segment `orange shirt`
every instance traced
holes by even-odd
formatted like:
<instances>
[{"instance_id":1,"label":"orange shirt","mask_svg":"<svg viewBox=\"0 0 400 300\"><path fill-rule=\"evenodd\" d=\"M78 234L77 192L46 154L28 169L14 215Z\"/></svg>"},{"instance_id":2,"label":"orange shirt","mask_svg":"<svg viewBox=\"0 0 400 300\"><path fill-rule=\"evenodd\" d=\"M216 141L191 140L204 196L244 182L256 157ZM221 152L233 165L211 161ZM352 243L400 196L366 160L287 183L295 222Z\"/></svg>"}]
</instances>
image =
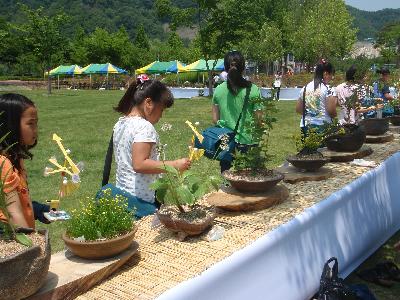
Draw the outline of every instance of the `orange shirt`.
<instances>
[{"instance_id":1,"label":"orange shirt","mask_svg":"<svg viewBox=\"0 0 400 300\"><path fill-rule=\"evenodd\" d=\"M1 179L4 183L3 189L6 194L16 190L18 193L23 215L29 227L35 229L35 224L33 210L28 188L27 181L27 177L25 169L23 165L23 160L21 160L22 171L20 172L16 169L13 166L9 159L4 156L0 156L0 167L3 163L3 167L1 171ZM5 220L5 217L0 210L0 220Z\"/></svg>"}]
</instances>

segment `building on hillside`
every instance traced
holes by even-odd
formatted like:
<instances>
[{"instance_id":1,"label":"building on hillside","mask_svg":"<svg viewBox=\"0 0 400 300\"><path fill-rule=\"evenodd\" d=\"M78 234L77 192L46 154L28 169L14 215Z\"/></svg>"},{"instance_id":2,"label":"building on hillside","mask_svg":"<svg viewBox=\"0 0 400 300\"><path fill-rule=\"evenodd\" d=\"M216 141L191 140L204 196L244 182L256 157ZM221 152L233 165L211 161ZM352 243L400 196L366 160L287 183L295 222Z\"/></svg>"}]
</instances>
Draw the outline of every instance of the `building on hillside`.
<instances>
[{"instance_id":1,"label":"building on hillside","mask_svg":"<svg viewBox=\"0 0 400 300\"><path fill-rule=\"evenodd\" d=\"M380 56L380 50L374 47L373 43L369 41L358 41L354 45L350 55L353 58L355 58L362 55L366 56L368 58L375 58L379 56Z\"/></svg>"}]
</instances>

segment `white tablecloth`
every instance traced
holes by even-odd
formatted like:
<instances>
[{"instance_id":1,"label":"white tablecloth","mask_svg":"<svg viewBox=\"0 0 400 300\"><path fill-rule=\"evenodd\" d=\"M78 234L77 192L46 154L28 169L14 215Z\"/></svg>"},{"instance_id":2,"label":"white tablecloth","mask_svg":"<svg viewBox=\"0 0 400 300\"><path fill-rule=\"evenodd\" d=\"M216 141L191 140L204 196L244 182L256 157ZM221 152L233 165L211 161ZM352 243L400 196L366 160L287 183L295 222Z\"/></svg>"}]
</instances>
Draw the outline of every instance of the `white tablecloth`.
<instances>
[{"instance_id":1,"label":"white tablecloth","mask_svg":"<svg viewBox=\"0 0 400 300\"><path fill-rule=\"evenodd\" d=\"M184 282L165 292L157 300L200 300L271 299L275 300L308 299L317 291L324 262L333 256L338 258L340 275L345 277L367 258L400 228L400 152L385 161L378 167L370 171L332 195L301 213L285 224L268 233L251 244L223 260L193 279Z\"/></svg>"}]
</instances>

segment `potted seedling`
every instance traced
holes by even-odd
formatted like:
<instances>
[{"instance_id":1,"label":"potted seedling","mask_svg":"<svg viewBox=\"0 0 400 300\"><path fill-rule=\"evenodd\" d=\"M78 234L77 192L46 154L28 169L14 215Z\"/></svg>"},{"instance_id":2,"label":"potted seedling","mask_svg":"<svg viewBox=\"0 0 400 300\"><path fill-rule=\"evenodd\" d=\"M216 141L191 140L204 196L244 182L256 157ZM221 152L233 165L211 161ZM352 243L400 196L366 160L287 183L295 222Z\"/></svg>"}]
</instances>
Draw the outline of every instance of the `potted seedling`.
<instances>
[{"instance_id":1,"label":"potted seedling","mask_svg":"<svg viewBox=\"0 0 400 300\"><path fill-rule=\"evenodd\" d=\"M5 220L0 221L0 295L1 299L18 299L25 298L35 293L43 284L46 278L49 268L51 253L50 244L47 230L34 231L33 229L17 228L11 221L11 216L8 210L9 203L6 203L6 196L3 189L5 183L0 180L0 209L4 216ZM3 163L0 167L0 174L3 167Z\"/></svg>"},{"instance_id":2,"label":"potted seedling","mask_svg":"<svg viewBox=\"0 0 400 300\"><path fill-rule=\"evenodd\" d=\"M78 256L89 259L101 259L114 256L122 252L131 246L137 228L134 219L134 210L128 210L127 199L120 195L113 197L110 189L106 189L95 199L89 199L80 203L80 207L70 212L71 216L70 220L66 221L66 231L62 237L66 245L72 253Z\"/></svg>"},{"instance_id":3,"label":"potted seedling","mask_svg":"<svg viewBox=\"0 0 400 300\"><path fill-rule=\"evenodd\" d=\"M290 162L296 168L308 171L313 172L317 170L327 163L329 159L324 157L318 150L324 140L324 134L318 132L315 128L310 128L306 134L302 133L301 135L295 136L296 147L299 152L295 155L289 156L286 161Z\"/></svg>"},{"instance_id":4,"label":"potted seedling","mask_svg":"<svg viewBox=\"0 0 400 300\"><path fill-rule=\"evenodd\" d=\"M200 234L210 227L211 227L216 214L215 208L211 206L205 206L197 204L197 201L204 196L204 194L213 189L218 189L220 180L212 175L205 178L196 173L193 166L188 170L181 172L175 168L164 164L161 168L165 173L153 183L150 187L156 191L157 201L162 204L160 208L156 213L161 223L169 230L191 236ZM193 137L191 146L189 146L189 159L193 162L198 160L204 155L204 150L193 147L194 141ZM161 157L164 157L164 153L165 149L160 148Z\"/></svg>"},{"instance_id":5,"label":"potted seedling","mask_svg":"<svg viewBox=\"0 0 400 300\"><path fill-rule=\"evenodd\" d=\"M250 100L257 107L261 108L254 121L246 121L245 126L246 130L252 135L255 145L250 148L247 153L236 152L234 155L233 167L229 170L223 172L223 176L238 191L246 193L255 193L267 191L273 187L284 178L283 174L268 168L267 164L271 158L268 152L268 144L269 132L272 128L272 124L277 120L271 116L271 112L275 112L275 106L273 98L255 98Z\"/></svg>"}]
</instances>

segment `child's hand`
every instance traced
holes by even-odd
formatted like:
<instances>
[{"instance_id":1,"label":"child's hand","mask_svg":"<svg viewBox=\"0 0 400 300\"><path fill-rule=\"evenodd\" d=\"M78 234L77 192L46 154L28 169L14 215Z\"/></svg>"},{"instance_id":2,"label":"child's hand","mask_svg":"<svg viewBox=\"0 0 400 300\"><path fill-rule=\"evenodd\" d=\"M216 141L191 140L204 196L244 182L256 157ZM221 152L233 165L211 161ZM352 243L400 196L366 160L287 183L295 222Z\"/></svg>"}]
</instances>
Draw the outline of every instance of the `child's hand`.
<instances>
[{"instance_id":1,"label":"child's hand","mask_svg":"<svg viewBox=\"0 0 400 300\"><path fill-rule=\"evenodd\" d=\"M175 160L175 169L176 167L179 171L183 171L186 170L190 168L191 162L188 158L180 158L182 159Z\"/></svg>"}]
</instances>

